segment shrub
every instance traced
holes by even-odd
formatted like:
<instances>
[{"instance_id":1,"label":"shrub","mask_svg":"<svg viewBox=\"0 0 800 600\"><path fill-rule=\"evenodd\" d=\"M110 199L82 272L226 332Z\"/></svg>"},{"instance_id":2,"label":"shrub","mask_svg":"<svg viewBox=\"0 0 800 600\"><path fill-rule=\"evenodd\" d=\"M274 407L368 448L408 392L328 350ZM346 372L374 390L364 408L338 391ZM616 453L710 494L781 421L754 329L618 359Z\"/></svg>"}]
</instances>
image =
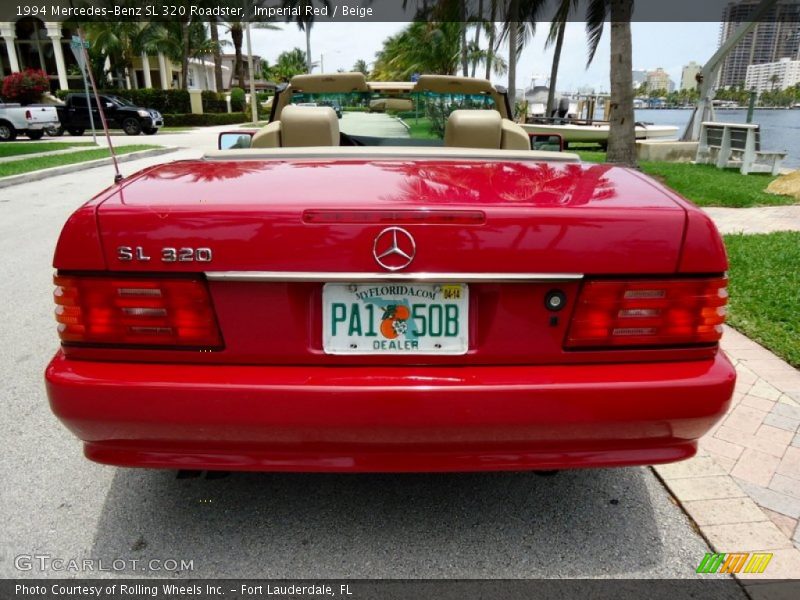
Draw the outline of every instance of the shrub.
<instances>
[{"instance_id":1,"label":"shrub","mask_svg":"<svg viewBox=\"0 0 800 600\"><path fill-rule=\"evenodd\" d=\"M50 90L50 83L47 75L43 70L30 68L23 71L11 74L4 78L2 82L2 94L6 101L19 103L25 105L39 101L43 93Z\"/></svg>"},{"instance_id":2,"label":"shrub","mask_svg":"<svg viewBox=\"0 0 800 600\"><path fill-rule=\"evenodd\" d=\"M244 123L249 120L249 116L242 112L237 112L229 113L182 114L163 114L165 126L173 127L190 126L206 126L236 124Z\"/></svg>"},{"instance_id":3,"label":"shrub","mask_svg":"<svg viewBox=\"0 0 800 600\"><path fill-rule=\"evenodd\" d=\"M268 101L274 94L273 92L258 91L257 93L256 91L256 96L259 103L263 103Z\"/></svg>"},{"instance_id":4,"label":"shrub","mask_svg":"<svg viewBox=\"0 0 800 600\"><path fill-rule=\"evenodd\" d=\"M243 89L236 87L232 88L230 93L231 103L231 107L232 111L237 112L243 112L245 108L245 93Z\"/></svg>"},{"instance_id":5,"label":"shrub","mask_svg":"<svg viewBox=\"0 0 800 600\"><path fill-rule=\"evenodd\" d=\"M129 100L135 104L143 107L157 110L162 113L187 113L191 111L189 92L186 90L143 88L130 90L120 89L99 90L99 94L106 94L115 95ZM74 90L58 90L55 95L63 100L68 93L86 93L82 88Z\"/></svg>"},{"instance_id":6,"label":"shrub","mask_svg":"<svg viewBox=\"0 0 800 600\"><path fill-rule=\"evenodd\" d=\"M204 90L201 95L202 100L203 110L206 113L227 113L227 103L224 95L210 90Z\"/></svg>"}]
</instances>

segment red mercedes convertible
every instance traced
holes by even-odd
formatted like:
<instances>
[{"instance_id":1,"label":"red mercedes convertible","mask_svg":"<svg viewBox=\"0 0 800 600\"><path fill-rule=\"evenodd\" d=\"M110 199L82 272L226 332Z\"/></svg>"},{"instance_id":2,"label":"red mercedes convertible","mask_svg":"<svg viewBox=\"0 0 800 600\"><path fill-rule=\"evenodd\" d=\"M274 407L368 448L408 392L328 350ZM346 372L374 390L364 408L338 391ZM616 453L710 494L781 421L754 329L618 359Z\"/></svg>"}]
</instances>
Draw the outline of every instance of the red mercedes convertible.
<instances>
[{"instance_id":1,"label":"red mercedes convertible","mask_svg":"<svg viewBox=\"0 0 800 600\"><path fill-rule=\"evenodd\" d=\"M540 144L510 119L506 96L485 80L424 75L415 83L368 83L361 74L299 75L275 96L268 126L222 134L219 147L201 159L162 164L127 177L78 209L64 226L55 253L55 306L61 346L45 372L52 411L83 443L88 459L112 465L180 469L355 472L537 470L664 463L692 457L699 439L727 411L736 373L719 347L726 302L726 253L714 225L700 209L637 170L581 162L574 154L538 150Z\"/></svg>"}]
</instances>

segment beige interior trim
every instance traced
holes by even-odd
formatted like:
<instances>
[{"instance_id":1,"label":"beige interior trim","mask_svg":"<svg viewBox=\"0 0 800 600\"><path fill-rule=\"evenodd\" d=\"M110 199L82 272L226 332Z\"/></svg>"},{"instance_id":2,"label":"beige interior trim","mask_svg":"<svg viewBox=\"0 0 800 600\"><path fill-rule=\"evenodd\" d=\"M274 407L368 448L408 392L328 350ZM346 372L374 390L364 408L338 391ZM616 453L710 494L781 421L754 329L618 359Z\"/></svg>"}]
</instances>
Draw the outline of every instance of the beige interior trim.
<instances>
[{"instance_id":1,"label":"beige interior trim","mask_svg":"<svg viewBox=\"0 0 800 600\"><path fill-rule=\"evenodd\" d=\"M445 147L480 148L497 149L501 148L501 138L502 120L499 112L490 110L455 110L449 116L445 126L444 143Z\"/></svg>"},{"instance_id":2,"label":"beige interior trim","mask_svg":"<svg viewBox=\"0 0 800 600\"><path fill-rule=\"evenodd\" d=\"M257 131L252 138L250 148L276 148L281 146L281 124L279 120L266 125Z\"/></svg>"},{"instance_id":3,"label":"beige interior trim","mask_svg":"<svg viewBox=\"0 0 800 600\"><path fill-rule=\"evenodd\" d=\"M203 157L208 160L246 160L327 159L356 160L361 161L365 159L416 158L431 160L447 158L483 161L504 161L508 160L538 162L546 161L576 163L580 162L580 157L574 153L521 150L489 149L442 147L405 147L340 146L334 147L236 149L207 151Z\"/></svg>"},{"instance_id":4,"label":"beige interior trim","mask_svg":"<svg viewBox=\"0 0 800 600\"><path fill-rule=\"evenodd\" d=\"M464 94L490 94L495 91L494 87L488 80L475 78L441 75L421 75L418 80L412 91L419 92L429 91L428 92L445 94L449 93Z\"/></svg>"},{"instance_id":5,"label":"beige interior trim","mask_svg":"<svg viewBox=\"0 0 800 600\"><path fill-rule=\"evenodd\" d=\"M300 147L339 146L340 140L338 119L334 110L329 106L312 107L291 105L285 107L281 115L280 126L281 130L280 139L282 147Z\"/></svg>"},{"instance_id":6,"label":"beige interior trim","mask_svg":"<svg viewBox=\"0 0 800 600\"><path fill-rule=\"evenodd\" d=\"M297 75L292 78L290 82L290 86L292 90L297 92L320 93L335 93L366 92L370 91L363 73L357 72L350 72L348 73L324 74L309 74Z\"/></svg>"},{"instance_id":7,"label":"beige interior trim","mask_svg":"<svg viewBox=\"0 0 800 600\"><path fill-rule=\"evenodd\" d=\"M509 150L523 150L530 149L530 138L524 129L519 125L508 119L503 119L501 124L502 130L501 137L502 135L501 148Z\"/></svg>"},{"instance_id":8,"label":"beige interior trim","mask_svg":"<svg viewBox=\"0 0 800 600\"><path fill-rule=\"evenodd\" d=\"M373 91L388 91L409 92L413 90L415 86L415 82L392 82L376 81L367 83L368 87Z\"/></svg>"}]
</instances>

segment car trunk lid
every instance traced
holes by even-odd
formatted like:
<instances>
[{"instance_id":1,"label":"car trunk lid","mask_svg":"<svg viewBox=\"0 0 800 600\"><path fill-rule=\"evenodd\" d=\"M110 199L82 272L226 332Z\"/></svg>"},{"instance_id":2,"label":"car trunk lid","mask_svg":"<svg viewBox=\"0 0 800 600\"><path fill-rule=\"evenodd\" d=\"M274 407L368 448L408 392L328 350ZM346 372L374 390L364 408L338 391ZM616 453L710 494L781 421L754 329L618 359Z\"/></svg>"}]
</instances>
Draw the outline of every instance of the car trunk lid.
<instances>
[{"instance_id":1,"label":"car trunk lid","mask_svg":"<svg viewBox=\"0 0 800 600\"><path fill-rule=\"evenodd\" d=\"M101 205L98 217L108 266L121 271L258 271L386 273L373 256L374 239L388 226L401 225L414 239L417 253L405 272L449 272L653 274L674 272L678 263L686 212L668 194L634 172L605 165L520 161L420 160L310 160L186 161L159 166L139 174ZM213 258L207 261L161 261L162 248L210 248ZM119 261L119 247L139 248L148 261ZM434 219L439 210L453 215L453 222ZM418 220L427 213L432 220Z\"/></svg>"}]
</instances>

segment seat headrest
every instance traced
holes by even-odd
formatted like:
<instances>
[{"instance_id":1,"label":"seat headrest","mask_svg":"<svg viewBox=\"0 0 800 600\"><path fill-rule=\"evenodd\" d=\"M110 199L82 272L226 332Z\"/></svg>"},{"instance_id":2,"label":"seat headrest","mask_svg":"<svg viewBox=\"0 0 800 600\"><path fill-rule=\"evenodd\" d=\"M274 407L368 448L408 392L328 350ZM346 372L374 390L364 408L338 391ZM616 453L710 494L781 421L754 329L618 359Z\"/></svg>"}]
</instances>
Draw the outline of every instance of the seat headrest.
<instances>
[{"instance_id":1,"label":"seat headrest","mask_svg":"<svg viewBox=\"0 0 800 600\"><path fill-rule=\"evenodd\" d=\"M448 147L455 147L499 149L501 145L502 119L499 112L491 110L455 110L450 115L446 124L444 145Z\"/></svg>"},{"instance_id":2,"label":"seat headrest","mask_svg":"<svg viewBox=\"0 0 800 600\"><path fill-rule=\"evenodd\" d=\"M339 124L335 111L330 107L314 107L289 105L283 108L280 118L281 128L281 147L340 146Z\"/></svg>"}]
</instances>

